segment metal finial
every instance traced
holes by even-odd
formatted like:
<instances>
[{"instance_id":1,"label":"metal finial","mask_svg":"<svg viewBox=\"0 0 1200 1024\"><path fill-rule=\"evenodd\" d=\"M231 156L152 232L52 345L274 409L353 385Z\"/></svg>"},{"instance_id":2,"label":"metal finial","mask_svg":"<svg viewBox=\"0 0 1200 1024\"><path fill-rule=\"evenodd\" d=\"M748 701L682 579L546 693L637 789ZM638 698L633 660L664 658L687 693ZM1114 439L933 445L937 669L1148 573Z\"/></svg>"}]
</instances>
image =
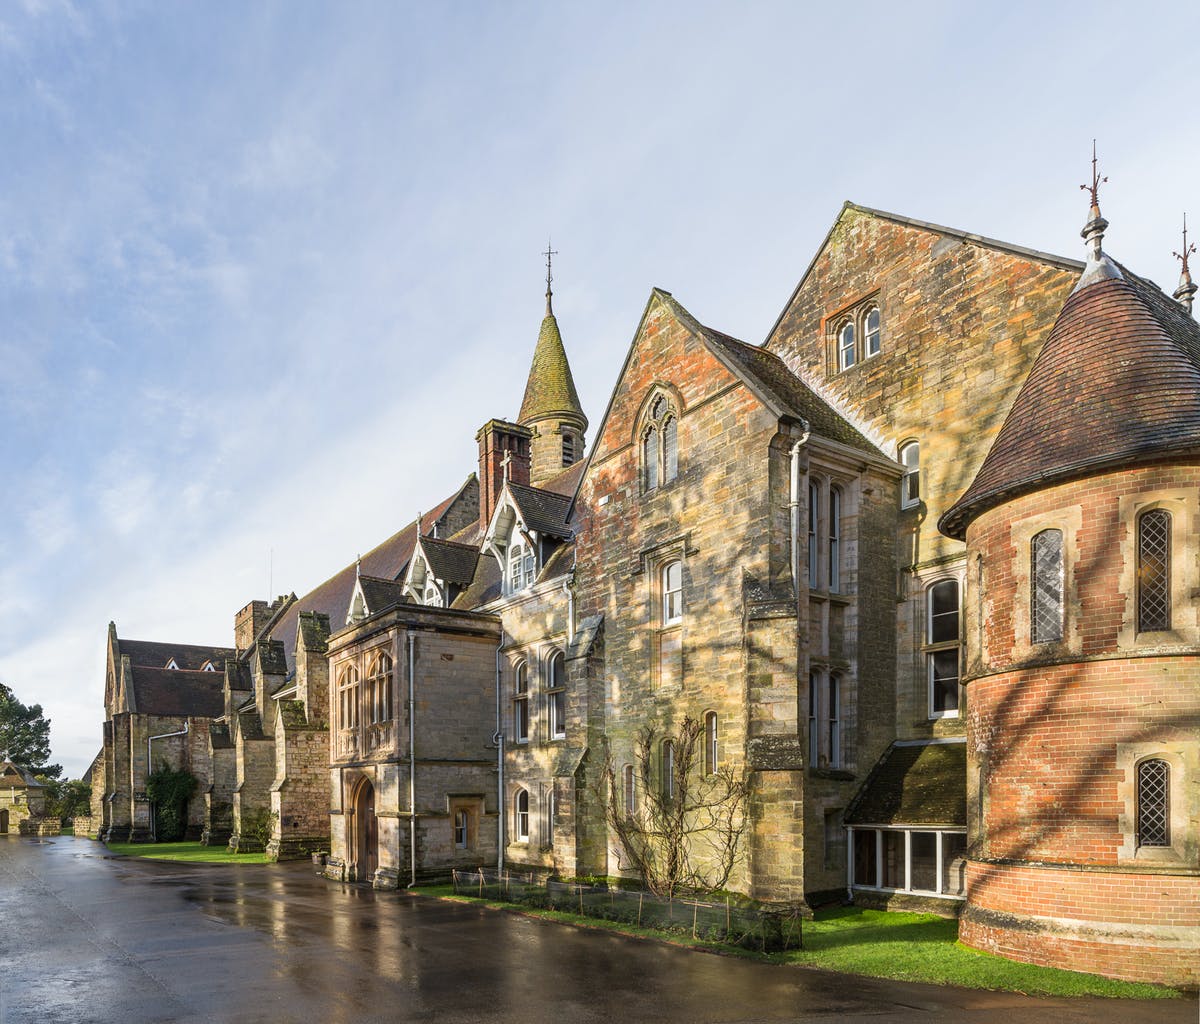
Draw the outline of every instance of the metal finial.
<instances>
[{"instance_id":1,"label":"metal finial","mask_svg":"<svg viewBox=\"0 0 1200 1024\"><path fill-rule=\"evenodd\" d=\"M1189 245L1186 217L1186 212L1183 217L1183 228L1182 232L1183 240L1182 253L1178 252L1173 252L1174 257L1181 261L1182 266L1181 271L1184 276L1190 275L1189 262L1189 256L1197 252L1197 247L1194 242Z\"/></svg>"},{"instance_id":2,"label":"metal finial","mask_svg":"<svg viewBox=\"0 0 1200 1024\"><path fill-rule=\"evenodd\" d=\"M1093 217L1099 215L1098 199L1099 185L1108 181L1108 176L1099 177L1096 147L1096 140L1093 138L1093 151L1092 164L1093 172L1091 185L1084 184L1080 186L1081 190L1088 191L1091 197L1091 206L1094 211Z\"/></svg>"},{"instance_id":3,"label":"metal finial","mask_svg":"<svg viewBox=\"0 0 1200 1024\"><path fill-rule=\"evenodd\" d=\"M552 256L558 254L556 250L552 250L549 237L547 250L542 254L546 256L546 264L547 268L546 279L546 316L552 316Z\"/></svg>"}]
</instances>

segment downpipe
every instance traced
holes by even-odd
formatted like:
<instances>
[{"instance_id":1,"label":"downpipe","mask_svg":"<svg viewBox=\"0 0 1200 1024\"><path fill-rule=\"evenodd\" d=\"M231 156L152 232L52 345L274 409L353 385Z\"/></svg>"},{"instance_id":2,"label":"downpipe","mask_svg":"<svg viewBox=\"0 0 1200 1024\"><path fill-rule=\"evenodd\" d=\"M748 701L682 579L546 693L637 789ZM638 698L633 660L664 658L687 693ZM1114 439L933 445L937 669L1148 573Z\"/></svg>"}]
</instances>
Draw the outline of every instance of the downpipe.
<instances>
[{"instance_id":1,"label":"downpipe","mask_svg":"<svg viewBox=\"0 0 1200 1024\"><path fill-rule=\"evenodd\" d=\"M147 780L152 772L152 741L161 739L184 736L189 733L190 721L185 719L184 728L179 731L149 736L147 740L147 761L146 774ZM150 830L152 842L157 842L154 809L153 802L150 802Z\"/></svg>"},{"instance_id":2,"label":"downpipe","mask_svg":"<svg viewBox=\"0 0 1200 1024\"><path fill-rule=\"evenodd\" d=\"M496 730L492 737L492 742L497 750L497 766L498 778L497 807L498 841L497 870L499 875L503 875L505 859L506 821L506 805L504 785L504 737L502 717L502 653L506 636L502 627L495 658L496 716Z\"/></svg>"},{"instance_id":3,"label":"downpipe","mask_svg":"<svg viewBox=\"0 0 1200 1024\"><path fill-rule=\"evenodd\" d=\"M790 454L790 498L789 502L790 524L790 556L794 590L798 608L800 597L800 521L802 504L801 497L801 452L810 437L810 431L806 429L801 436L793 443Z\"/></svg>"},{"instance_id":4,"label":"downpipe","mask_svg":"<svg viewBox=\"0 0 1200 1024\"><path fill-rule=\"evenodd\" d=\"M416 731L415 724L415 635L410 631L407 635L408 657L408 701L409 723L409 814L410 836L410 877L409 888L416 885L417 855L416 830L417 818L415 802L415 739Z\"/></svg>"}]
</instances>

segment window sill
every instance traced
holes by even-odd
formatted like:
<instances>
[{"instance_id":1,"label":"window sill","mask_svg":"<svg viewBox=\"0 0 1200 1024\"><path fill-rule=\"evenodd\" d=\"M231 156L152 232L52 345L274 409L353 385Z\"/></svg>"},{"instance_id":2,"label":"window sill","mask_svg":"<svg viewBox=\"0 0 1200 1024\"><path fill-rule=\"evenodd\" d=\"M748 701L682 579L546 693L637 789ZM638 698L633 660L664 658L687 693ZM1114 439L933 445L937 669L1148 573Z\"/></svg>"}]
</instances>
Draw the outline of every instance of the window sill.
<instances>
[{"instance_id":1,"label":"window sill","mask_svg":"<svg viewBox=\"0 0 1200 1024\"><path fill-rule=\"evenodd\" d=\"M815 767L809 766L808 773L810 777L842 781L854 781L857 777L855 773L845 768Z\"/></svg>"}]
</instances>

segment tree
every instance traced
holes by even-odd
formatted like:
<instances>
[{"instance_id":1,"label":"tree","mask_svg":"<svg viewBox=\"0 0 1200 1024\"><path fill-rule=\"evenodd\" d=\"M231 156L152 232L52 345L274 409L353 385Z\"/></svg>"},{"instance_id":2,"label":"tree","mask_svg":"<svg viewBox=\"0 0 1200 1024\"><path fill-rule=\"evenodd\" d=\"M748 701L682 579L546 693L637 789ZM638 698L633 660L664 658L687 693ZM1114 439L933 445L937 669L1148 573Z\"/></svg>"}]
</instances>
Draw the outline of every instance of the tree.
<instances>
[{"instance_id":1,"label":"tree","mask_svg":"<svg viewBox=\"0 0 1200 1024\"><path fill-rule=\"evenodd\" d=\"M81 780L60 780L38 775L38 780L46 786L46 816L51 817L58 817L63 826L76 817L90 815L91 789L89 784Z\"/></svg>"},{"instance_id":2,"label":"tree","mask_svg":"<svg viewBox=\"0 0 1200 1024\"><path fill-rule=\"evenodd\" d=\"M42 706L37 704L27 706L21 702L7 685L0 683L0 757L5 757L34 774L56 779L62 775L62 766L48 763L50 755L50 721L44 717Z\"/></svg>"},{"instance_id":3,"label":"tree","mask_svg":"<svg viewBox=\"0 0 1200 1024\"><path fill-rule=\"evenodd\" d=\"M725 887L737 861L742 837L749 823L745 811L750 787L728 767L705 773L702 761L704 728L701 723L686 716L675 737L648 726L639 731L635 746L636 799L630 807L609 750L605 744L601 784L606 820L647 889L659 896L673 897L682 892L711 892ZM662 756L665 745L670 744L670 757Z\"/></svg>"}]
</instances>

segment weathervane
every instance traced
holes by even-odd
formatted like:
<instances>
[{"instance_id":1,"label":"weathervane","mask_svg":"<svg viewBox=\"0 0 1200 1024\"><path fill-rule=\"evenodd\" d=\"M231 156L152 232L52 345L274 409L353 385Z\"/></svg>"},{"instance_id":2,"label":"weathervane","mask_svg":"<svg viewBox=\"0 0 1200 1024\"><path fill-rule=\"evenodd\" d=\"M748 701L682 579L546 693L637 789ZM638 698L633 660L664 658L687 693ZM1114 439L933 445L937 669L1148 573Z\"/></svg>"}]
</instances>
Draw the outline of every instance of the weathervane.
<instances>
[{"instance_id":1,"label":"weathervane","mask_svg":"<svg viewBox=\"0 0 1200 1024\"><path fill-rule=\"evenodd\" d=\"M547 286L546 295L546 315L551 317L552 313L551 303L552 293L551 287L552 277L552 256L558 254L556 250L552 250L549 237L547 250L542 254L546 256L546 264L547 268L546 281Z\"/></svg>"},{"instance_id":2,"label":"weathervane","mask_svg":"<svg viewBox=\"0 0 1200 1024\"><path fill-rule=\"evenodd\" d=\"M1092 165L1093 169L1092 182L1090 186L1086 184L1080 185L1081 190L1089 191L1091 198L1091 205L1098 215L1099 210L1098 205L1098 194L1100 184L1108 182L1108 176L1100 177L1098 173L1098 165L1096 151L1096 140L1093 138L1093 150Z\"/></svg>"},{"instance_id":3,"label":"weathervane","mask_svg":"<svg viewBox=\"0 0 1200 1024\"><path fill-rule=\"evenodd\" d=\"M1186 212L1183 217L1183 229L1182 233L1183 239L1182 253L1177 252L1173 252L1174 257L1181 261L1182 266L1181 270L1183 275L1189 275L1189 256L1197 251L1196 245L1193 241L1189 246L1186 217Z\"/></svg>"}]
</instances>

